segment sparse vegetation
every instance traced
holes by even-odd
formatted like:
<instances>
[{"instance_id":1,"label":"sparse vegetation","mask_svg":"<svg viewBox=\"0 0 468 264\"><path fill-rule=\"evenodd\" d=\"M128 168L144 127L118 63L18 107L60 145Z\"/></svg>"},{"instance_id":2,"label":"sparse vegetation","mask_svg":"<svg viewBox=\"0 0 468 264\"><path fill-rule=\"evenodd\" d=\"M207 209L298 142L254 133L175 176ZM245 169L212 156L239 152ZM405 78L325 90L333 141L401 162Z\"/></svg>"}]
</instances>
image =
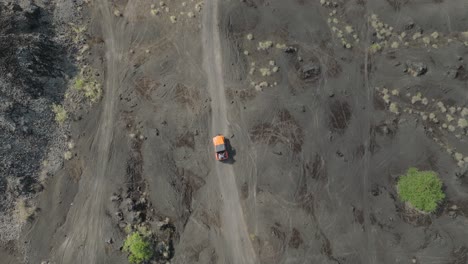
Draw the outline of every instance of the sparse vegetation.
<instances>
[{"instance_id":1,"label":"sparse vegetation","mask_svg":"<svg viewBox=\"0 0 468 264\"><path fill-rule=\"evenodd\" d=\"M52 110L55 114L55 121L60 124L63 124L65 120L66 120L68 116L67 112L62 105L58 105L54 104L52 106Z\"/></svg>"},{"instance_id":2,"label":"sparse vegetation","mask_svg":"<svg viewBox=\"0 0 468 264\"><path fill-rule=\"evenodd\" d=\"M276 46L277 49L284 49L282 50L286 49L287 45L286 47L286 44L282 43L284 44L277 43Z\"/></svg>"},{"instance_id":3,"label":"sparse vegetation","mask_svg":"<svg viewBox=\"0 0 468 264\"><path fill-rule=\"evenodd\" d=\"M131 224L127 224L124 229L124 231L126 234L130 234L131 233L133 229Z\"/></svg>"},{"instance_id":4,"label":"sparse vegetation","mask_svg":"<svg viewBox=\"0 0 468 264\"><path fill-rule=\"evenodd\" d=\"M201 3L197 3L195 6L195 10L198 12L200 12L201 11L203 2L199 2Z\"/></svg>"},{"instance_id":5,"label":"sparse vegetation","mask_svg":"<svg viewBox=\"0 0 468 264\"><path fill-rule=\"evenodd\" d=\"M66 160L70 160L73 156L72 152L70 151L66 151L64 154L64 159Z\"/></svg>"},{"instance_id":6,"label":"sparse vegetation","mask_svg":"<svg viewBox=\"0 0 468 264\"><path fill-rule=\"evenodd\" d=\"M264 81L262 82L261 82L258 84L254 84L255 88L256 89L260 91L261 90L265 87L268 87L269 83L268 85L268 82Z\"/></svg>"},{"instance_id":7,"label":"sparse vegetation","mask_svg":"<svg viewBox=\"0 0 468 264\"><path fill-rule=\"evenodd\" d=\"M399 114L399 112L398 107L396 103L390 103L389 109L390 111L391 112L395 114Z\"/></svg>"},{"instance_id":8,"label":"sparse vegetation","mask_svg":"<svg viewBox=\"0 0 468 264\"><path fill-rule=\"evenodd\" d=\"M77 43L84 40L84 33L87 29L87 26L85 25L81 25L81 26L73 24L74 23L69 23L70 26L72 30L75 34L75 36L73 36L73 42L76 43Z\"/></svg>"},{"instance_id":9,"label":"sparse vegetation","mask_svg":"<svg viewBox=\"0 0 468 264\"><path fill-rule=\"evenodd\" d=\"M337 13L336 9L335 8L333 11L329 13L329 17L330 16L327 20L328 24L330 28L337 38L339 38L341 41L342 46L347 49L351 49L353 46L351 42L352 42L354 38L354 43L358 43L359 41L357 34L354 34L354 30L352 26L340 21L337 17L333 17L337 15Z\"/></svg>"},{"instance_id":10,"label":"sparse vegetation","mask_svg":"<svg viewBox=\"0 0 468 264\"><path fill-rule=\"evenodd\" d=\"M152 235L152 233L151 229L144 225L138 225L136 228L141 235L145 237L148 237Z\"/></svg>"},{"instance_id":11,"label":"sparse vegetation","mask_svg":"<svg viewBox=\"0 0 468 264\"><path fill-rule=\"evenodd\" d=\"M141 233L137 231L127 236L123 246L123 251L129 253L128 259L130 263L135 264L139 264L148 261L152 258L153 254L152 245L150 240L145 236Z\"/></svg>"},{"instance_id":12,"label":"sparse vegetation","mask_svg":"<svg viewBox=\"0 0 468 264\"><path fill-rule=\"evenodd\" d=\"M371 45L369 49L370 52L372 53L376 53L382 49L381 45L377 43L375 43Z\"/></svg>"},{"instance_id":13,"label":"sparse vegetation","mask_svg":"<svg viewBox=\"0 0 468 264\"><path fill-rule=\"evenodd\" d=\"M151 15L156 16L160 14L160 9L158 8L154 8L152 7L150 11Z\"/></svg>"},{"instance_id":14,"label":"sparse vegetation","mask_svg":"<svg viewBox=\"0 0 468 264\"><path fill-rule=\"evenodd\" d=\"M434 212L439 204L445 197L445 195L442 190L442 183L435 172L431 171L420 171L416 168L410 168L405 175L400 177L397 184L399 197L402 201L407 202L417 209L427 212Z\"/></svg>"},{"instance_id":15,"label":"sparse vegetation","mask_svg":"<svg viewBox=\"0 0 468 264\"><path fill-rule=\"evenodd\" d=\"M273 46L273 42L269 40L266 41L257 43L259 44L258 45L257 49L260 50L267 50Z\"/></svg>"},{"instance_id":16,"label":"sparse vegetation","mask_svg":"<svg viewBox=\"0 0 468 264\"><path fill-rule=\"evenodd\" d=\"M16 215L20 223L24 223L33 215L36 210L37 209L33 206L30 206L25 199L20 198L17 202L16 205L15 212L16 210Z\"/></svg>"},{"instance_id":17,"label":"sparse vegetation","mask_svg":"<svg viewBox=\"0 0 468 264\"><path fill-rule=\"evenodd\" d=\"M271 72L269 68L260 68L261 75L264 76L270 76L271 74Z\"/></svg>"},{"instance_id":18,"label":"sparse vegetation","mask_svg":"<svg viewBox=\"0 0 468 264\"><path fill-rule=\"evenodd\" d=\"M91 73L87 72L86 73L84 69L82 69L81 73L75 78L73 87L77 90L83 92L85 97L89 99L90 101L94 103L101 99L102 93L102 89L100 84L93 78Z\"/></svg>"},{"instance_id":19,"label":"sparse vegetation","mask_svg":"<svg viewBox=\"0 0 468 264\"><path fill-rule=\"evenodd\" d=\"M468 127L468 121L466 119L462 118L461 117L458 121L458 126L463 129L467 127Z\"/></svg>"},{"instance_id":20,"label":"sparse vegetation","mask_svg":"<svg viewBox=\"0 0 468 264\"><path fill-rule=\"evenodd\" d=\"M74 141L71 141L67 143L68 150L69 149L71 149L69 150L74 149L75 145Z\"/></svg>"}]
</instances>

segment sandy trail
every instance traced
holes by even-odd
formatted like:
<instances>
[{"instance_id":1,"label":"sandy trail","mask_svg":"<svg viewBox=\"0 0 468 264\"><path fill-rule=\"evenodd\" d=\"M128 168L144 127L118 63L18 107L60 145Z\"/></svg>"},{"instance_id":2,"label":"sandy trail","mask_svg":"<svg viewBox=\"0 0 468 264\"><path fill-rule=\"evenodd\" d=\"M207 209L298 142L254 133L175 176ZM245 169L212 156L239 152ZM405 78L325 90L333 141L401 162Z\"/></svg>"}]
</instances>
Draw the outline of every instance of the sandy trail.
<instances>
[{"instance_id":1,"label":"sandy trail","mask_svg":"<svg viewBox=\"0 0 468 264\"><path fill-rule=\"evenodd\" d=\"M107 1L98 1L98 7L102 17L102 25L105 33L107 69L106 74L105 93L102 104L102 111L100 115L97 129L91 144L91 149L94 159L90 161L88 167L85 169L79 189L72 208L67 219L69 229L68 234L61 245L58 250L56 259L63 263L99 263L99 256L102 256L104 251L103 235L105 217L104 212L105 204L108 199L106 195L105 188L112 155L112 143L114 136L115 102L116 98L115 96L119 81L119 57L117 51L113 25L114 21Z\"/></svg>"},{"instance_id":2,"label":"sandy trail","mask_svg":"<svg viewBox=\"0 0 468 264\"><path fill-rule=\"evenodd\" d=\"M222 55L218 22L218 0L208 0L206 4L204 12L202 37L204 54L204 67L207 73L209 93L211 97L212 117L212 135L222 133L228 135L228 127L225 91L223 80L223 68ZM256 263L256 256L251 243L239 199L239 195L233 168L228 164L216 163L216 171L218 176L223 203L222 206L222 229L225 242L228 249L226 253L231 258L227 262L239 264L246 263Z\"/></svg>"}]
</instances>

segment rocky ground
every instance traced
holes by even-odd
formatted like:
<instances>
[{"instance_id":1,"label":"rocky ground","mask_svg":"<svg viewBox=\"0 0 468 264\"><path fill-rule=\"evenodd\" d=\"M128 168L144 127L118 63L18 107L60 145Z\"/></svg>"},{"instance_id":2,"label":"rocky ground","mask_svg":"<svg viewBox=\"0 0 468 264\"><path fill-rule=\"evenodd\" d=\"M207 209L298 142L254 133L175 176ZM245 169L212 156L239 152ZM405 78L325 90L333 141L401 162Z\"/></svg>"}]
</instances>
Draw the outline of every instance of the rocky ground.
<instances>
[{"instance_id":1,"label":"rocky ground","mask_svg":"<svg viewBox=\"0 0 468 264\"><path fill-rule=\"evenodd\" d=\"M68 56L73 42L64 36L66 29L59 26L66 21L63 16L74 15L74 10L56 9L47 1L3 1L0 5L0 39L2 47L0 53L0 138L1 142L0 153L1 182L0 187L0 240L4 242L18 238L21 224L36 212L33 197L43 189L43 182L49 173L59 170L63 162L62 151L67 130L66 126L59 127L54 120L55 116L52 106L63 101L68 79L77 71ZM55 10L62 13L57 16L53 14Z\"/></svg>"},{"instance_id":2,"label":"rocky ground","mask_svg":"<svg viewBox=\"0 0 468 264\"><path fill-rule=\"evenodd\" d=\"M137 230L151 231L156 263L467 263L468 256L467 228L468 204L468 89L468 33L464 20L468 7L464 0L444 1L357 0L345 1L186 0L150 1L14 1L0 4L0 79L1 198L0 253L6 263L128 263L121 248L128 231ZM412 167L435 170L443 180L446 199L435 214L420 214L399 201L395 187L397 178ZM214 161L210 138L220 132L230 138L232 160L226 164Z\"/></svg>"}]
</instances>

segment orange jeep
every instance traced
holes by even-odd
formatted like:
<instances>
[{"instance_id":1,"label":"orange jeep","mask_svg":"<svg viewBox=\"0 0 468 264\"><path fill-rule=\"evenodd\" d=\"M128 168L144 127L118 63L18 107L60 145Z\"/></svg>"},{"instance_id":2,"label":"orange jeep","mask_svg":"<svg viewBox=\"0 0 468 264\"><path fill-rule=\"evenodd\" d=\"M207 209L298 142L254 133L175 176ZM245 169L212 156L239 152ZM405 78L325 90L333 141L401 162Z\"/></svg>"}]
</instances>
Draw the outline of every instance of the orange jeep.
<instances>
[{"instance_id":1,"label":"orange jeep","mask_svg":"<svg viewBox=\"0 0 468 264\"><path fill-rule=\"evenodd\" d=\"M228 158L228 152L226 146L225 137L222 135L219 134L213 138L213 142L215 151L215 156L216 160L220 161L227 160Z\"/></svg>"}]
</instances>

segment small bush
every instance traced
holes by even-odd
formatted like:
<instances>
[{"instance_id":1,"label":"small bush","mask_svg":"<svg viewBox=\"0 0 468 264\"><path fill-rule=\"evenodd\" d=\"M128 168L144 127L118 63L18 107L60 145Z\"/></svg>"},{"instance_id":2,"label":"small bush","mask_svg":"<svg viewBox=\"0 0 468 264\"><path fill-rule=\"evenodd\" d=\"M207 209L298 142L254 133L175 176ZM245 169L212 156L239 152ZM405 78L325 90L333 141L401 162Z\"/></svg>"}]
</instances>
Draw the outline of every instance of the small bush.
<instances>
[{"instance_id":1,"label":"small bush","mask_svg":"<svg viewBox=\"0 0 468 264\"><path fill-rule=\"evenodd\" d=\"M129 253L128 259L130 263L135 264L139 264L143 262L148 261L152 258L153 254L152 245L150 240L139 232L133 232L132 234L128 235L124 243L123 251Z\"/></svg>"},{"instance_id":2,"label":"small bush","mask_svg":"<svg viewBox=\"0 0 468 264\"><path fill-rule=\"evenodd\" d=\"M76 77L74 81L74 85L73 85L76 90L83 92L84 96L94 103L101 99L102 95L102 88L100 84L92 77L92 70L88 70L82 69L80 75Z\"/></svg>"},{"instance_id":3,"label":"small bush","mask_svg":"<svg viewBox=\"0 0 468 264\"><path fill-rule=\"evenodd\" d=\"M62 105L58 105L54 104L52 106L52 110L55 114L55 119L57 123L62 124L63 124L66 119L67 119L68 115L66 111Z\"/></svg>"},{"instance_id":4,"label":"small bush","mask_svg":"<svg viewBox=\"0 0 468 264\"><path fill-rule=\"evenodd\" d=\"M83 88L85 84L85 80L81 77L79 77L75 79L75 82L74 87L78 90L84 89Z\"/></svg>"},{"instance_id":5,"label":"small bush","mask_svg":"<svg viewBox=\"0 0 468 264\"><path fill-rule=\"evenodd\" d=\"M435 172L431 171L420 171L416 168L410 168L407 173L399 178L397 186L398 188L398 193L401 200L409 203L417 209L427 212L431 212L435 211L438 205L445 197L445 195L442 190L442 183Z\"/></svg>"},{"instance_id":6,"label":"small bush","mask_svg":"<svg viewBox=\"0 0 468 264\"><path fill-rule=\"evenodd\" d=\"M369 47L369 51L373 54L374 53L376 53L382 49L382 46L380 44L376 43L374 44L373 44Z\"/></svg>"}]
</instances>

